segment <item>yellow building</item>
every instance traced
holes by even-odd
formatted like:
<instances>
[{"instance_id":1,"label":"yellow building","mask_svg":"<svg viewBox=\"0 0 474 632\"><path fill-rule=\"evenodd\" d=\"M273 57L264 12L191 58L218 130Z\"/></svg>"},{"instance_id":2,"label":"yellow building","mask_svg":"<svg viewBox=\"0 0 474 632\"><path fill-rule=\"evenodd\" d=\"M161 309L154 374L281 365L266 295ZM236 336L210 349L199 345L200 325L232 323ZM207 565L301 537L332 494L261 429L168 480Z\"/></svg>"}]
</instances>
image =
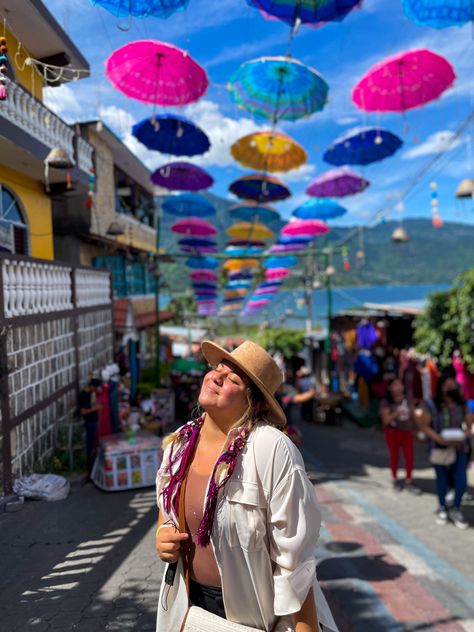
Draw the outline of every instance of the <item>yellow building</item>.
<instances>
[{"instance_id":1,"label":"yellow building","mask_svg":"<svg viewBox=\"0 0 474 632\"><path fill-rule=\"evenodd\" d=\"M77 78L87 76L88 63L40 0L4 0L0 8L0 17L6 26L7 65L6 82L7 97L0 104L0 250L47 259L54 259L52 211L51 195L60 195L70 188L87 190L89 176L93 167L91 145L76 135L74 130L43 104L43 86L57 86L74 77L73 69L85 70ZM52 66L66 69L56 80L47 69ZM69 167L58 169L57 159L62 157ZM47 170L45 161L50 163Z\"/></svg>"}]
</instances>

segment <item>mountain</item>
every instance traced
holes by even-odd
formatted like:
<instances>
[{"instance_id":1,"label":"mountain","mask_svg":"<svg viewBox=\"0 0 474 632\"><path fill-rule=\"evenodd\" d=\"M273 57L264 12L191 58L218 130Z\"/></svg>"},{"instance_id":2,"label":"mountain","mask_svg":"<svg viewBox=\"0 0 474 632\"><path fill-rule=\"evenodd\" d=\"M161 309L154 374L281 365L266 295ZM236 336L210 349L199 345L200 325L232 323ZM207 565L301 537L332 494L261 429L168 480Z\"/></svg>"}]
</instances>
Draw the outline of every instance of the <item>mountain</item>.
<instances>
[{"instance_id":1,"label":"mountain","mask_svg":"<svg viewBox=\"0 0 474 632\"><path fill-rule=\"evenodd\" d=\"M355 235L347 244L351 266L351 272L344 272L340 255L334 257L333 263L337 271L334 280L335 285L344 286L392 284L450 284L458 274L474 266L474 225L449 222L437 230L428 219L408 219L403 222L403 227L409 235L409 241L405 243L394 243L391 238L393 231L400 226L399 222L388 221L371 228L363 228L363 240L361 241L354 227L333 227L327 237L318 238L317 245L324 247L339 243L350 235ZM209 219L219 232L216 238L221 252L229 239L225 231L235 221L229 213L232 202L207 193L205 197L216 207L216 216ZM185 258L175 258L176 263L166 265L163 278L174 291L183 291L189 286ZM180 237L171 231L171 226L177 218L165 215L162 222L160 245L170 254L180 252L177 242ZM363 265L357 265L356 252L362 247L365 254ZM269 227L277 233L285 222L278 221ZM294 278L290 283L293 287L298 281Z\"/></svg>"}]
</instances>

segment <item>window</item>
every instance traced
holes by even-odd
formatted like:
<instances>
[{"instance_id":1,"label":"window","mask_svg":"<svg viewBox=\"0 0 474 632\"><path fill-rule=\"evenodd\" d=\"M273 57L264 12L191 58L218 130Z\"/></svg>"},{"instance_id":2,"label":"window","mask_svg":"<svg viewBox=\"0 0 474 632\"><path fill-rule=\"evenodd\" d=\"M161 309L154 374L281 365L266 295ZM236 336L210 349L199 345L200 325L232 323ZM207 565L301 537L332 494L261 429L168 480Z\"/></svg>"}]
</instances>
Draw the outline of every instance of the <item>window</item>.
<instances>
[{"instance_id":1,"label":"window","mask_svg":"<svg viewBox=\"0 0 474 632\"><path fill-rule=\"evenodd\" d=\"M19 254L28 254L28 228L19 202L12 192L6 187L0 184L0 250L7 251Z\"/></svg>"}]
</instances>

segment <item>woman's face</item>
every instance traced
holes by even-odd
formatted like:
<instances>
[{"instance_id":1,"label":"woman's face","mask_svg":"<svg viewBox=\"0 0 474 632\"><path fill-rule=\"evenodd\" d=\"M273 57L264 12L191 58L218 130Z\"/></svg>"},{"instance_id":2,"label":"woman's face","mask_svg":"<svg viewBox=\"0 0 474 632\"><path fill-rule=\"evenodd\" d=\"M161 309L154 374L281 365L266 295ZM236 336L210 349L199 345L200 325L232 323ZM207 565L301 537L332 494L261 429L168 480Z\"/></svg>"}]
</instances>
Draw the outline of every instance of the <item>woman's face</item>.
<instances>
[{"instance_id":1,"label":"woman's face","mask_svg":"<svg viewBox=\"0 0 474 632\"><path fill-rule=\"evenodd\" d=\"M398 379L396 379L390 384L389 389L392 396L395 399L400 397L403 396L404 392L404 387L402 381Z\"/></svg>"},{"instance_id":2,"label":"woman's face","mask_svg":"<svg viewBox=\"0 0 474 632\"><path fill-rule=\"evenodd\" d=\"M243 416L248 407L247 390L249 386L249 380L241 370L229 361L224 360L205 375L202 385L198 401L204 410L212 415L212 411L227 411L233 420L238 420Z\"/></svg>"}]
</instances>

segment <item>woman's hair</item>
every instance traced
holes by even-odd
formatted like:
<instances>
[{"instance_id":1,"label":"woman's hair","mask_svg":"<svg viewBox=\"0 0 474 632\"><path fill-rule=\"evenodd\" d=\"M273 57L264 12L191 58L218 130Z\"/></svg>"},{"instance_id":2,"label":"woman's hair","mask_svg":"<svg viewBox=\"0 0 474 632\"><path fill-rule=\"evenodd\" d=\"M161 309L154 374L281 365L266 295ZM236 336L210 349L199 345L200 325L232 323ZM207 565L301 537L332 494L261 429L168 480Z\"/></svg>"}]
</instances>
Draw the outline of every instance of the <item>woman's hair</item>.
<instances>
[{"instance_id":1,"label":"woman's hair","mask_svg":"<svg viewBox=\"0 0 474 632\"><path fill-rule=\"evenodd\" d=\"M437 386L434 402L437 409L441 410L443 406L444 400L443 388L447 380L455 380L455 374L454 369L450 368L446 368L442 373L438 381ZM455 401L455 403L460 406L465 406L466 402L460 391L459 384L456 382L459 391L457 396L451 398Z\"/></svg>"},{"instance_id":2,"label":"woman's hair","mask_svg":"<svg viewBox=\"0 0 474 632\"><path fill-rule=\"evenodd\" d=\"M393 404L394 400L393 395L391 391L391 386L397 381L401 382L403 389L404 394L405 392L405 388L402 380L398 377L392 377L388 382L386 388L385 398L388 403Z\"/></svg>"}]
</instances>

